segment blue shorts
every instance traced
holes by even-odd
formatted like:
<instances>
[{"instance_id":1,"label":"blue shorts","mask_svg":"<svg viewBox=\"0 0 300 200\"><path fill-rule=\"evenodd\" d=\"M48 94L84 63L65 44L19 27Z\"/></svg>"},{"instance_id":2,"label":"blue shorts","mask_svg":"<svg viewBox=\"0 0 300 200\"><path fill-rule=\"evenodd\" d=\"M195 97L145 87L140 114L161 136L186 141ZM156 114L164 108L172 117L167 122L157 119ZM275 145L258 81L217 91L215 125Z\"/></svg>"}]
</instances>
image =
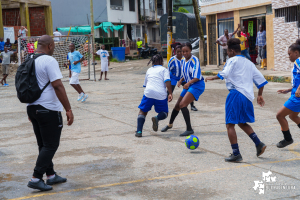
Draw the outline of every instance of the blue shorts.
<instances>
[{"instance_id":1,"label":"blue shorts","mask_svg":"<svg viewBox=\"0 0 300 200\"><path fill-rule=\"evenodd\" d=\"M236 90L231 90L227 97L226 102L225 108L226 114L226 124L234 124L247 123L247 122L251 123L255 122L254 110L252 102L248 99L241 93Z\"/></svg>"},{"instance_id":2,"label":"blue shorts","mask_svg":"<svg viewBox=\"0 0 300 200\"><path fill-rule=\"evenodd\" d=\"M148 98L144 95L140 104L138 108L139 108L144 112L149 112L154 105L155 110L157 113L164 112L168 113L168 101L167 99L163 100L158 100L150 98Z\"/></svg>"},{"instance_id":3,"label":"blue shorts","mask_svg":"<svg viewBox=\"0 0 300 200\"><path fill-rule=\"evenodd\" d=\"M205 84L203 80L201 81L199 81L190 86L188 89L183 89L183 90L180 96L183 97L184 97L187 92L190 92L194 97L197 102L199 98L202 93L204 92L205 88Z\"/></svg>"},{"instance_id":4,"label":"blue shorts","mask_svg":"<svg viewBox=\"0 0 300 200\"><path fill-rule=\"evenodd\" d=\"M300 112L300 97L296 97L295 94L292 93L291 97L285 102L284 106L289 109L293 111L294 112Z\"/></svg>"},{"instance_id":5,"label":"blue shorts","mask_svg":"<svg viewBox=\"0 0 300 200\"><path fill-rule=\"evenodd\" d=\"M173 79L171 77L171 85L175 85L176 87L178 80L174 79Z\"/></svg>"}]
</instances>

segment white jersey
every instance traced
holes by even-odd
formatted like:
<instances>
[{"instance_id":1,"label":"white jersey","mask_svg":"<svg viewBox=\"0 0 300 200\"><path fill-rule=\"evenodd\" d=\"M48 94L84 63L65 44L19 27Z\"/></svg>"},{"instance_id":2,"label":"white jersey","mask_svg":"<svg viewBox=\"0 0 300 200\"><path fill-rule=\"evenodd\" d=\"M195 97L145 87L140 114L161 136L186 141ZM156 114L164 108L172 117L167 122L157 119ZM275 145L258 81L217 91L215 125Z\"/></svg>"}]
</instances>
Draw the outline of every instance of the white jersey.
<instances>
[{"instance_id":1,"label":"white jersey","mask_svg":"<svg viewBox=\"0 0 300 200\"><path fill-rule=\"evenodd\" d=\"M45 85L49 82L53 82L59 79L63 78L63 77L59 68L59 65L57 61L52 56L45 55L38 57L35 61L35 67L36 75L40 89L43 89ZM46 108L47 109L54 111L63 111L63 107L61 103L57 97L54 89L50 83L45 89L38 100L32 103L28 104L28 106L33 105L40 105Z\"/></svg>"},{"instance_id":2,"label":"white jersey","mask_svg":"<svg viewBox=\"0 0 300 200\"><path fill-rule=\"evenodd\" d=\"M60 41L60 37L58 37L63 35L60 33L61 32L56 31L52 33L54 34L52 35L57 36L52 39L56 42L59 42Z\"/></svg>"},{"instance_id":3,"label":"white jersey","mask_svg":"<svg viewBox=\"0 0 300 200\"><path fill-rule=\"evenodd\" d=\"M228 60L225 65L223 71L222 71L218 73L218 77L222 79L223 81L224 77L226 81L226 85L229 91L230 90L235 89L241 93L252 102L254 99L253 83L256 83L255 84L258 89L262 87L268 83L264 77L254 64L243 56L238 55L238 56L233 57Z\"/></svg>"},{"instance_id":4,"label":"white jersey","mask_svg":"<svg viewBox=\"0 0 300 200\"><path fill-rule=\"evenodd\" d=\"M101 49L97 51L96 54L100 56L101 62L108 62L108 60L109 54L107 50L103 50Z\"/></svg>"},{"instance_id":5,"label":"white jersey","mask_svg":"<svg viewBox=\"0 0 300 200\"><path fill-rule=\"evenodd\" d=\"M145 78L144 87L146 87L146 89L144 91L144 95L148 98L150 98L158 100L165 100L167 97L166 85L165 82L170 81L170 75L169 70L160 65L155 65L147 70L146 76Z\"/></svg>"}]
</instances>

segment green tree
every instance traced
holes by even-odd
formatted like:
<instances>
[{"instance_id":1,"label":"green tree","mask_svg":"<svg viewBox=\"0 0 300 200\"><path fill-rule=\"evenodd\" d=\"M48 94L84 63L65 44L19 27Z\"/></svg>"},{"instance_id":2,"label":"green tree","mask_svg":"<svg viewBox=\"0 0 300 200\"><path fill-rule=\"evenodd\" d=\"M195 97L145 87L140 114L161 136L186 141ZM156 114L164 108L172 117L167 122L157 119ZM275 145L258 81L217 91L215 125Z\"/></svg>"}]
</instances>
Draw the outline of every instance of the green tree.
<instances>
[{"instance_id":1,"label":"green tree","mask_svg":"<svg viewBox=\"0 0 300 200\"><path fill-rule=\"evenodd\" d=\"M190 13L185 9L186 8L180 7L178 8L178 12L185 13Z\"/></svg>"}]
</instances>

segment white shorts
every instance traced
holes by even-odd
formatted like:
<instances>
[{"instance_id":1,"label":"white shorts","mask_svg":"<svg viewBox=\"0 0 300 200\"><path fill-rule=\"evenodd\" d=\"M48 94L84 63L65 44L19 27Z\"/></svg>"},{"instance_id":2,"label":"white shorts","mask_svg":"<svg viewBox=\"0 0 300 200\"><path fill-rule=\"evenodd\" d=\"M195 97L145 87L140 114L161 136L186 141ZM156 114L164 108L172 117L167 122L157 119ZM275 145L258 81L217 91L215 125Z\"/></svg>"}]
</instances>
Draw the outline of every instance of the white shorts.
<instances>
[{"instance_id":1,"label":"white shorts","mask_svg":"<svg viewBox=\"0 0 300 200\"><path fill-rule=\"evenodd\" d=\"M108 62L105 62L101 61L101 71L103 72L108 71Z\"/></svg>"},{"instance_id":2,"label":"white shorts","mask_svg":"<svg viewBox=\"0 0 300 200\"><path fill-rule=\"evenodd\" d=\"M72 71L72 76L71 76L69 84L79 84L79 73L73 72Z\"/></svg>"}]
</instances>

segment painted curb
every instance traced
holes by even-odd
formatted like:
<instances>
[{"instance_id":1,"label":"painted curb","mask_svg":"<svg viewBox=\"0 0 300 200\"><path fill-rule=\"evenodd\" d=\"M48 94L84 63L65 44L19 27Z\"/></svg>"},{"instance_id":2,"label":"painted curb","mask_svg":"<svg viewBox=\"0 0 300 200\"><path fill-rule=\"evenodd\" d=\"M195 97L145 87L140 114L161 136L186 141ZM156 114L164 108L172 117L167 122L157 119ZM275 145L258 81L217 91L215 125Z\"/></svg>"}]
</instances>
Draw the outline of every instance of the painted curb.
<instances>
[{"instance_id":1,"label":"painted curb","mask_svg":"<svg viewBox=\"0 0 300 200\"><path fill-rule=\"evenodd\" d=\"M291 83L291 79L290 77L282 76L268 76L266 75L264 76L267 81L272 82L287 83ZM218 72L208 71L202 71L202 75L210 76L214 76L218 74Z\"/></svg>"}]
</instances>

